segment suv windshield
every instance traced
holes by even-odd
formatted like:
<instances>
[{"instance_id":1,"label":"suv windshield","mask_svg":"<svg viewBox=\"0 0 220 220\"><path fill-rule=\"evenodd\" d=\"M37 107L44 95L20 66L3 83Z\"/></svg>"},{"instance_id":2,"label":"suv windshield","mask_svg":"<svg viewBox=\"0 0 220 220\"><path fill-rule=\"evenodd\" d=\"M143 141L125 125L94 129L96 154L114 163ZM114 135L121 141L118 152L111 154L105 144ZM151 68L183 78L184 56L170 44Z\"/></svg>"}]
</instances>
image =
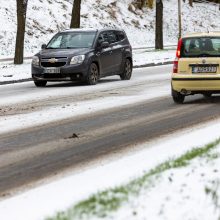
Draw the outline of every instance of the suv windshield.
<instances>
[{"instance_id":1,"label":"suv windshield","mask_svg":"<svg viewBox=\"0 0 220 220\"><path fill-rule=\"evenodd\" d=\"M92 47L93 43L95 38L96 32L69 32L65 33L60 33L54 36L47 46L47 49L61 49L78 48L87 48Z\"/></svg>"},{"instance_id":2,"label":"suv windshield","mask_svg":"<svg viewBox=\"0 0 220 220\"><path fill-rule=\"evenodd\" d=\"M181 48L181 57L220 57L220 38L218 37L201 37L199 38L189 38L183 39L183 44Z\"/></svg>"}]
</instances>

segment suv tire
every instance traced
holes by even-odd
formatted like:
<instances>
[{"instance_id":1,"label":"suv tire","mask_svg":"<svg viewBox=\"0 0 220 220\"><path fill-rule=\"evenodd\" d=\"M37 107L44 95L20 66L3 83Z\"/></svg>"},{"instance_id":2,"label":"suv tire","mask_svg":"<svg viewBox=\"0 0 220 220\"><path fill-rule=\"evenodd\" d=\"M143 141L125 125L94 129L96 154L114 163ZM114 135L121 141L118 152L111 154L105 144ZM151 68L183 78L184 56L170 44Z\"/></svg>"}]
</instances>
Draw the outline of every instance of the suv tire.
<instances>
[{"instance_id":1,"label":"suv tire","mask_svg":"<svg viewBox=\"0 0 220 220\"><path fill-rule=\"evenodd\" d=\"M121 80L130 80L132 73L132 64L130 60L131 59L126 59L124 66L124 68L123 72L120 76Z\"/></svg>"},{"instance_id":2,"label":"suv tire","mask_svg":"<svg viewBox=\"0 0 220 220\"><path fill-rule=\"evenodd\" d=\"M45 87L47 83L47 81L34 81L35 86L38 87Z\"/></svg>"},{"instance_id":3,"label":"suv tire","mask_svg":"<svg viewBox=\"0 0 220 220\"><path fill-rule=\"evenodd\" d=\"M172 93L173 101L178 104L182 104L184 102L185 96L178 92L172 89Z\"/></svg>"},{"instance_id":4,"label":"suv tire","mask_svg":"<svg viewBox=\"0 0 220 220\"><path fill-rule=\"evenodd\" d=\"M97 83L99 79L99 71L98 66L94 63L92 63L89 68L88 74L86 78L86 84L89 85L93 85L97 84Z\"/></svg>"}]
</instances>

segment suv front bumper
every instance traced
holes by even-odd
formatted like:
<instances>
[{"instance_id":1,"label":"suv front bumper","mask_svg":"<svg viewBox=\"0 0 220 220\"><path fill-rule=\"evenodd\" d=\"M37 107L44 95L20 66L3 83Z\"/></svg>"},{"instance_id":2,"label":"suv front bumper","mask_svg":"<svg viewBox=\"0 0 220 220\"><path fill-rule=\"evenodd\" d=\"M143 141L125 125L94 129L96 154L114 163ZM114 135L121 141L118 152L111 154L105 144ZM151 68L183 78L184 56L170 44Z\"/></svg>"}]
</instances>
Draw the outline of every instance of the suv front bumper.
<instances>
[{"instance_id":1,"label":"suv front bumper","mask_svg":"<svg viewBox=\"0 0 220 220\"><path fill-rule=\"evenodd\" d=\"M88 68L87 65L83 64L78 64L80 65L66 65L62 67L58 68L60 69L60 73L44 73L45 68L40 66L36 66L32 65L32 76L33 80L37 80L56 81L75 81L82 80L86 77L88 72Z\"/></svg>"}]
</instances>

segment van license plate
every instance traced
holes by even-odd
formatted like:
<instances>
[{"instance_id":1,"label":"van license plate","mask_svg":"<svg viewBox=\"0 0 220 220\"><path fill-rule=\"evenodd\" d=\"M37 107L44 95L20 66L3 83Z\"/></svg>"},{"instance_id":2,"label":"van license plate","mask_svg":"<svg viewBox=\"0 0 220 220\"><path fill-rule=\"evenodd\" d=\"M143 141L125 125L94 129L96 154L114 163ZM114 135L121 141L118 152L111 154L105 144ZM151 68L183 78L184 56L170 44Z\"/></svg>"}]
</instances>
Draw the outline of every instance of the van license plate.
<instances>
[{"instance_id":1,"label":"van license plate","mask_svg":"<svg viewBox=\"0 0 220 220\"><path fill-rule=\"evenodd\" d=\"M215 66L201 66L203 67L198 66L194 66L193 68L192 66L192 73L216 73L217 71L217 67Z\"/></svg>"},{"instance_id":2,"label":"van license plate","mask_svg":"<svg viewBox=\"0 0 220 220\"><path fill-rule=\"evenodd\" d=\"M44 68L44 73L51 74L61 73L60 72L60 68Z\"/></svg>"}]
</instances>

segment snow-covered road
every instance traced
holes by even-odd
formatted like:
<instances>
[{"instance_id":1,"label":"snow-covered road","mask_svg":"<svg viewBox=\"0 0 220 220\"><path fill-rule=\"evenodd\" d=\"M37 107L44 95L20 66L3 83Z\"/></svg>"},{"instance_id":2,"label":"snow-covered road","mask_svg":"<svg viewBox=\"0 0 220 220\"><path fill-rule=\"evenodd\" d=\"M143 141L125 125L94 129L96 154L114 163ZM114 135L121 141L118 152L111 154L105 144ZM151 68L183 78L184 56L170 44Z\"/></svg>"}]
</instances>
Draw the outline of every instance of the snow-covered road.
<instances>
[{"instance_id":1,"label":"snow-covered road","mask_svg":"<svg viewBox=\"0 0 220 220\"><path fill-rule=\"evenodd\" d=\"M174 105L170 96L170 73L173 66L163 66L134 70L133 78L129 81L120 81L118 77L111 77L101 80L97 86L87 86L77 83L51 83L45 88L36 88L32 82L0 86L0 93L0 188L0 218L7 220L23 220L41 219L52 214L57 210L63 209L96 191L116 184L122 183L170 157L178 155L195 146L195 144L201 145L218 137L219 119L215 124L206 122L211 120L217 120L220 114L219 97L214 97L210 100L206 100L202 96L188 97L183 105ZM213 132L203 139L199 140L200 136L204 137L209 129ZM70 175L74 175L46 185L44 184ZM117 167L121 167L120 172L114 173ZM26 190L40 185L41 186L29 191ZM17 196L16 193L24 191L28 191ZM31 212L24 212L28 206ZM145 164L144 157L150 164ZM69 190L74 185L74 190ZM14 195L16 197L6 199ZM9 214L9 210L15 211ZM67 189L67 194L63 189ZM104 177L103 181L100 176Z\"/></svg>"},{"instance_id":2,"label":"snow-covered road","mask_svg":"<svg viewBox=\"0 0 220 220\"><path fill-rule=\"evenodd\" d=\"M46 88L36 88L32 82L21 83L17 84L0 86L0 123L1 129L0 134L14 130L24 128L45 124L52 121L64 119L70 117L76 117L78 116L125 105L167 95L170 93L169 83L171 66L162 66L160 67L135 69L131 81L122 81L116 76L103 79L95 86L87 86L77 83L49 83Z\"/></svg>"}]
</instances>

